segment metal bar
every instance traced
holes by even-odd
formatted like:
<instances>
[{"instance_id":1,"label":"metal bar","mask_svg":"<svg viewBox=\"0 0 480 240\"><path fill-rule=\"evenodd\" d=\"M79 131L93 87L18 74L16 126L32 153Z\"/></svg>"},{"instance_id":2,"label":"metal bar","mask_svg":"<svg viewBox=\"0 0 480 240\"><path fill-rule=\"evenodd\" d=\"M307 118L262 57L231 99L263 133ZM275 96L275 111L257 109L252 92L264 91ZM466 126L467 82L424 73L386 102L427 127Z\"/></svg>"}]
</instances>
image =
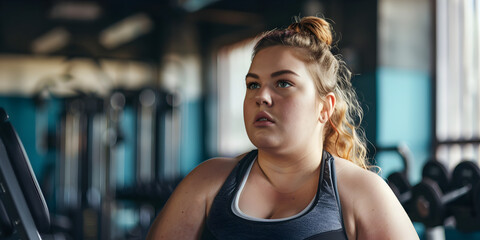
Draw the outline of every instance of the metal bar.
<instances>
[{"instance_id":1,"label":"metal bar","mask_svg":"<svg viewBox=\"0 0 480 240\"><path fill-rule=\"evenodd\" d=\"M28 208L27 204L12 167L2 140L0 138L0 183L5 191L0 192L0 198L4 205L9 217L13 224L14 230L13 235L8 239L18 239L41 240L40 236Z\"/></svg>"},{"instance_id":2,"label":"metal bar","mask_svg":"<svg viewBox=\"0 0 480 240\"><path fill-rule=\"evenodd\" d=\"M448 140L443 140L441 141L437 140L436 143L436 148L437 148L441 145L451 145L458 144L462 145L467 144L480 144L480 138L474 138L470 139L466 139Z\"/></svg>"}]
</instances>

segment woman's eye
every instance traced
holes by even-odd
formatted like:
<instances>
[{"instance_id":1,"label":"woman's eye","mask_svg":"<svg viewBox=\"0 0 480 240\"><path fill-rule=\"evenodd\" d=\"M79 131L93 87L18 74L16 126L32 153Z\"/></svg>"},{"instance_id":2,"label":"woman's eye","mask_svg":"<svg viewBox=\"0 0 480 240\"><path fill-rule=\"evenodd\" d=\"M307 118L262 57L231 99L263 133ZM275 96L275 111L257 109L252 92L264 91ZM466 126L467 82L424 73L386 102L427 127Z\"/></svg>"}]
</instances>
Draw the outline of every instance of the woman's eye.
<instances>
[{"instance_id":1,"label":"woman's eye","mask_svg":"<svg viewBox=\"0 0 480 240\"><path fill-rule=\"evenodd\" d=\"M259 84L255 82L250 82L252 83L248 83L247 86L248 89L255 89L260 87L260 85Z\"/></svg>"},{"instance_id":2,"label":"woman's eye","mask_svg":"<svg viewBox=\"0 0 480 240\"><path fill-rule=\"evenodd\" d=\"M291 84L287 81L278 81L278 87L282 88L286 88L292 86L292 84Z\"/></svg>"}]
</instances>

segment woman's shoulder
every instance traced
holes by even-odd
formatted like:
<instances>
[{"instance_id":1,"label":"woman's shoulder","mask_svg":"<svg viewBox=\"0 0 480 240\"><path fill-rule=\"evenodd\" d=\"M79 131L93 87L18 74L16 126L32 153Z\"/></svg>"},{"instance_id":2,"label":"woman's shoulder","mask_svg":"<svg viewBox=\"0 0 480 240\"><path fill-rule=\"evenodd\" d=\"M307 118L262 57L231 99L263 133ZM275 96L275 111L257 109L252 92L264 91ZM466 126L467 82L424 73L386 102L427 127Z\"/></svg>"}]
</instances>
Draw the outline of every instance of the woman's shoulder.
<instances>
[{"instance_id":1,"label":"woman's shoulder","mask_svg":"<svg viewBox=\"0 0 480 240\"><path fill-rule=\"evenodd\" d=\"M375 189L376 187L383 186L387 187L389 189L386 183L378 174L374 172L360 167L354 163L348 160L339 157L335 157L335 161L336 173L339 179L346 181L347 185L353 188L357 189L362 192L369 189Z\"/></svg>"},{"instance_id":2,"label":"woman's shoulder","mask_svg":"<svg viewBox=\"0 0 480 240\"><path fill-rule=\"evenodd\" d=\"M234 158L214 158L206 161L200 164L185 177L176 188L163 208L162 211L152 225L148 239L189 239L198 238L201 233L201 229L213 197L223 184L223 183L242 156Z\"/></svg>"},{"instance_id":3,"label":"woman's shoulder","mask_svg":"<svg viewBox=\"0 0 480 240\"><path fill-rule=\"evenodd\" d=\"M387 201L392 202L397 200L390 188L384 179L376 173L362 168L350 161L340 158L335 158L337 181L340 189L343 189L348 198L355 199L357 205L360 201L364 207L369 205L378 206L378 202L383 202ZM361 209L355 209L361 211Z\"/></svg>"},{"instance_id":4,"label":"woman's shoulder","mask_svg":"<svg viewBox=\"0 0 480 240\"><path fill-rule=\"evenodd\" d=\"M192 178L198 181L206 181L225 180L226 178L238 163L246 154L243 154L236 157L231 158L225 157L217 157L209 159L201 163L187 175L187 178Z\"/></svg>"},{"instance_id":5,"label":"woman's shoulder","mask_svg":"<svg viewBox=\"0 0 480 240\"><path fill-rule=\"evenodd\" d=\"M236 157L231 158L221 157L212 158L205 161L200 164L187 175L183 181L189 186L194 188L198 191L201 191L207 194L207 196L214 194L217 192L233 169L238 163L246 154L243 154Z\"/></svg>"},{"instance_id":6,"label":"woman's shoulder","mask_svg":"<svg viewBox=\"0 0 480 240\"><path fill-rule=\"evenodd\" d=\"M362 168L347 160L339 158L335 158L338 189L344 212L344 218L346 224L354 231L356 236L364 236L358 239L381 239L385 236L401 236L405 233L415 239L415 232L412 224L406 213L396 197L391 190L385 180L376 173ZM371 228L372 223L379 228Z\"/></svg>"}]
</instances>

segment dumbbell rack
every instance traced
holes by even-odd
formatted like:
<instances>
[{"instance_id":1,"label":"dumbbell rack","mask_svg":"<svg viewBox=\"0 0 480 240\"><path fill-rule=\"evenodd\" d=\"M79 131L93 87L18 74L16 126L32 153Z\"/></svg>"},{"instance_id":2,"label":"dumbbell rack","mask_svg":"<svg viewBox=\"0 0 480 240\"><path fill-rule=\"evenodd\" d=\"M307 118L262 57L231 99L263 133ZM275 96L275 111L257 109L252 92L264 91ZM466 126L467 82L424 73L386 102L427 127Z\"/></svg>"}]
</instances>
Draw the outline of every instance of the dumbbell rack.
<instances>
[{"instance_id":1,"label":"dumbbell rack","mask_svg":"<svg viewBox=\"0 0 480 240\"><path fill-rule=\"evenodd\" d=\"M447 186L440 187L438 182L424 174L422 181L412 188L412 198L409 203L410 207L409 216L415 221L422 222L427 228L443 225L446 219L453 216L456 221L455 225L458 230L465 232L480 231L480 217L476 207L477 203L473 200L474 196L474 190L480 187L480 168L474 163L470 161L463 161L456 166L454 170L450 181Z\"/></svg>"},{"instance_id":2,"label":"dumbbell rack","mask_svg":"<svg viewBox=\"0 0 480 240\"><path fill-rule=\"evenodd\" d=\"M471 232L480 231L480 171L478 165L472 161L462 161L454 170L451 177L447 169L439 162L435 160L431 160L426 163L422 172L422 181L412 188L410 184L405 176L404 172L395 173L389 176L389 183L412 220L423 223L427 229L427 232L435 227L444 225L447 219L452 219L456 229L462 232ZM462 140L435 142L435 151L441 145L451 145L480 144L480 139L471 139L467 140Z\"/></svg>"},{"instance_id":3,"label":"dumbbell rack","mask_svg":"<svg viewBox=\"0 0 480 240\"><path fill-rule=\"evenodd\" d=\"M471 186L463 186L469 184L463 184L458 181L453 181L451 185L451 189L471 188L469 193L467 195L468 197L464 197L460 200L460 204L454 204L452 207L453 216L456 221L456 228L463 232L469 232L480 231L480 181L477 176L477 180L470 180L477 182L475 183L471 182ZM461 146L470 145L476 145L480 147L480 138L476 137L477 138L461 139L449 140L449 139L440 141L436 138L433 145L433 154L435 154L441 146L448 146L457 145ZM474 171L474 175L479 175L479 163L477 159L477 162L471 161L467 162L466 166ZM465 206L465 200L469 197L472 202L473 206ZM453 177L451 178L455 178L455 171ZM463 163L460 161L459 165Z\"/></svg>"}]
</instances>

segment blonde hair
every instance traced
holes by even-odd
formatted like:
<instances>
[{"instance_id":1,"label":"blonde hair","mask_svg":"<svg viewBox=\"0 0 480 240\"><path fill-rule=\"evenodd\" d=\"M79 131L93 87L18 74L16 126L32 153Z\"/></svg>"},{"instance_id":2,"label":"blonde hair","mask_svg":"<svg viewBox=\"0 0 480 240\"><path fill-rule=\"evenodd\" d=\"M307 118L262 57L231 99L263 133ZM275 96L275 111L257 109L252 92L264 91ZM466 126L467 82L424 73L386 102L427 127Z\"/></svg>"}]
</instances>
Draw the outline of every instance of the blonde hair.
<instances>
[{"instance_id":1,"label":"blonde hair","mask_svg":"<svg viewBox=\"0 0 480 240\"><path fill-rule=\"evenodd\" d=\"M351 83L351 73L346 66L345 62L331 52L331 45L333 41L332 32L330 25L326 20L316 17L305 17L292 24L287 28L279 30L274 30L264 33L253 49L253 57L261 50L268 47L280 45L298 48L303 51L302 53L303 60L307 65L314 80L318 93L322 97L331 92L335 93L336 99L336 106L328 124L325 125L324 134L324 149L340 157L351 161L357 165L365 169L370 168L366 160L367 151L365 134L360 126L360 123L363 117L363 112Z\"/></svg>"}]
</instances>

